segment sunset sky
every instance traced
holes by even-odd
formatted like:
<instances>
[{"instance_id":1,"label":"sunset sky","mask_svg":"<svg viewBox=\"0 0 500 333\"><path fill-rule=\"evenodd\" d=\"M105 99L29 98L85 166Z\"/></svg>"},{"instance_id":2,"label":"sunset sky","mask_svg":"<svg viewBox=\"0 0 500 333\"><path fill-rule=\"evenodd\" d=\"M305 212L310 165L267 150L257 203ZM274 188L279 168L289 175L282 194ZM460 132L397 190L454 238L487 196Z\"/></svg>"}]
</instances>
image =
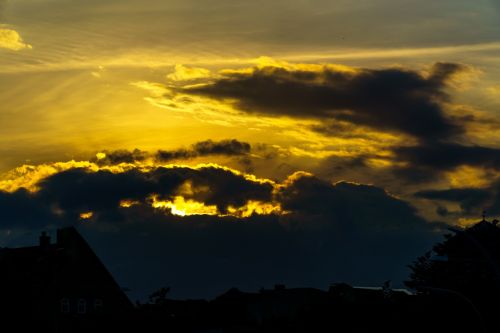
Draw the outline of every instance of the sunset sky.
<instances>
[{"instance_id":1,"label":"sunset sky","mask_svg":"<svg viewBox=\"0 0 500 333\"><path fill-rule=\"evenodd\" d=\"M0 246L17 246L32 243L40 231L70 224L78 226L117 279L138 297L166 284L177 297L209 297L232 286L250 289L280 283L326 287L332 281L378 286L389 278L399 283L407 276L406 265L429 248L450 224L464 226L477 221L485 209L491 218L500 216L500 5L499 0L327 0L198 0L0 0Z\"/></svg>"}]
</instances>

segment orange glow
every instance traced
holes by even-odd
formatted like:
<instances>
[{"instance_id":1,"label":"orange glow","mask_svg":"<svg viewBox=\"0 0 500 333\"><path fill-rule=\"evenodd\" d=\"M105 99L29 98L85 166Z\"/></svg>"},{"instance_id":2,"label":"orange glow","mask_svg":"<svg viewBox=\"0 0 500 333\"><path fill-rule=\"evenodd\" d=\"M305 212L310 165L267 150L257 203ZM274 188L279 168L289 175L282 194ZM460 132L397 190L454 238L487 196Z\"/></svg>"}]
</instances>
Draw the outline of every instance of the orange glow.
<instances>
[{"instance_id":1,"label":"orange glow","mask_svg":"<svg viewBox=\"0 0 500 333\"><path fill-rule=\"evenodd\" d=\"M469 227L479 222L478 220L480 220L477 218L459 218L458 221L458 226L465 228Z\"/></svg>"},{"instance_id":2,"label":"orange glow","mask_svg":"<svg viewBox=\"0 0 500 333\"><path fill-rule=\"evenodd\" d=\"M152 203L152 207L158 209L168 209L174 215L180 216L197 215L217 215L218 211L216 206L212 205L207 206L203 203L188 199L189 200L185 200L182 196L176 196L173 201L165 200L159 200L157 196L151 196Z\"/></svg>"},{"instance_id":3,"label":"orange glow","mask_svg":"<svg viewBox=\"0 0 500 333\"><path fill-rule=\"evenodd\" d=\"M119 206L123 208L129 208L140 203L139 201L127 200L121 200Z\"/></svg>"},{"instance_id":4,"label":"orange glow","mask_svg":"<svg viewBox=\"0 0 500 333\"><path fill-rule=\"evenodd\" d=\"M495 180L495 177L492 177L488 171L482 168L467 166L461 166L453 170L446 173L446 177L450 185L454 188L469 187L473 187L477 188L486 187L491 182Z\"/></svg>"},{"instance_id":5,"label":"orange glow","mask_svg":"<svg viewBox=\"0 0 500 333\"><path fill-rule=\"evenodd\" d=\"M94 213L91 211L87 212L85 212L80 214L80 219L85 220L91 219L93 217Z\"/></svg>"},{"instance_id":6,"label":"orange glow","mask_svg":"<svg viewBox=\"0 0 500 333\"><path fill-rule=\"evenodd\" d=\"M98 152L96 155L96 157L98 160L102 160L102 159L106 158L106 154L102 152Z\"/></svg>"},{"instance_id":7,"label":"orange glow","mask_svg":"<svg viewBox=\"0 0 500 333\"><path fill-rule=\"evenodd\" d=\"M282 211L281 205L278 203L268 203L257 201L249 200L245 206L238 208L229 207L228 211L232 216L241 217L249 217L253 215L261 215L282 214L286 214L286 212Z\"/></svg>"},{"instance_id":8,"label":"orange glow","mask_svg":"<svg viewBox=\"0 0 500 333\"><path fill-rule=\"evenodd\" d=\"M215 205L209 205L189 199L186 200L183 196L176 196L173 201L169 200L159 200L157 196L152 196L151 199L153 208L170 210L173 215L181 216L200 215L232 216L242 218L254 215L286 214L278 203L268 203L257 201L248 201L246 205L237 208L233 207L228 207L228 214L224 214L220 213Z\"/></svg>"}]
</instances>

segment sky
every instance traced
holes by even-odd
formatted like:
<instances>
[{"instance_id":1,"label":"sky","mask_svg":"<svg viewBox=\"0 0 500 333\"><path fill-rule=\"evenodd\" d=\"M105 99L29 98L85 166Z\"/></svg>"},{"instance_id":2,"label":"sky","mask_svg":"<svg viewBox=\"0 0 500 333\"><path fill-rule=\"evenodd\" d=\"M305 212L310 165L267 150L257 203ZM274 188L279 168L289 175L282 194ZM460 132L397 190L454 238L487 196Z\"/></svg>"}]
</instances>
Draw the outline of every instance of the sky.
<instances>
[{"instance_id":1,"label":"sky","mask_svg":"<svg viewBox=\"0 0 500 333\"><path fill-rule=\"evenodd\" d=\"M174 297L212 297L233 286L252 291L278 283L326 288L332 281L376 286L391 278L399 286L408 274L406 266L427 250L451 225L464 227L479 220L484 210L490 219L500 215L500 0L423 0L277 0L271 1L195 0L0 0L0 246L31 245L41 231L75 224L123 287L131 290L130 298L139 298L163 286L170 286Z\"/></svg>"}]
</instances>

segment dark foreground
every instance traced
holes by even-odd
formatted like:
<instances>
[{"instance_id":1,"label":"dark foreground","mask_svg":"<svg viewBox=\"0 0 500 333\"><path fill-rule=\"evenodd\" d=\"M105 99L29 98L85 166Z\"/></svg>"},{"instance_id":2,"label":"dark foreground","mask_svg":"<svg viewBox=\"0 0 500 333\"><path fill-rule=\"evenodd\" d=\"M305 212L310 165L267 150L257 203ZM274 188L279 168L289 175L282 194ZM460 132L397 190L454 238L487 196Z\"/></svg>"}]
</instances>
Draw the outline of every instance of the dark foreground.
<instances>
[{"instance_id":1,"label":"dark foreground","mask_svg":"<svg viewBox=\"0 0 500 333\"><path fill-rule=\"evenodd\" d=\"M283 285L271 290L262 290L256 293L247 293L232 289L212 301L200 300L171 300L166 297L166 289L161 290L153 295L148 304L138 304L127 312L115 317L92 315L83 316L76 313L68 313L57 318L42 318L34 320L20 316L11 316L2 320L7 331L59 332L302 332L445 332L498 332L495 311L489 314L460 296L445 292L434 291L425 293L411 294L401 290L392 290L388 288L357 288L342 284L332 286L328 291L309 288L286 289ZM491 310L499 308L494 306Z\"/></svg>"}]
</instances>

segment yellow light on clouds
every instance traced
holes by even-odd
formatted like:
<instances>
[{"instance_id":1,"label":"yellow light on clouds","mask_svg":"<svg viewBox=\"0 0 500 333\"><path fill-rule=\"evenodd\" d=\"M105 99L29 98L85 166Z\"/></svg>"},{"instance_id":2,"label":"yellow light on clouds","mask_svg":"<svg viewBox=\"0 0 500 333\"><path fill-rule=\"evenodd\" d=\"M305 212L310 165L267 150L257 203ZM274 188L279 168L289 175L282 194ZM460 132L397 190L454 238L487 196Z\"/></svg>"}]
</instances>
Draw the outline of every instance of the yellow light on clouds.
<instances>
[{"instance_id":1,"label":"yellow light on clouds","mask_svg":"<svg viewBox=\"0 0 500 333\"><path fill-rule=\"evenodd\" d=\"M120 207L125 208L129 208L140 203L139 201L127 200L121 200L119 204Z\"/></svg>"},{"instance_id":2,"label":"yellow light on clouds","mask_svg":"<svg viewBox=\"0 0 500 333\"><path fill-rule=\"evenodd\" d=\"M102 152L100 152L96 154L96 158L99 160L101 160L105 158L106 158L106 154Z\"/></svg>"},{"instance_id":3,"label":"yellow light on clouds","mask_svg":"<svg viewBox=\"0 0 500 333\"><path fill-rule=\"evenodd\" d=\"M85 212L80 214L80 219L85 220L91 219L93 216L94 215L92 211L88 211L90 212Z\"/></svg>"},{"instance_id":4,"label":"yellow light on clouds","mask_svg":"<svg viewBox=\"0 0 500 333\"><path fill-rule=\"evenodd\" d=\"M205 78L210 78L211 74L210 70L204 68L192 67L188 67L181 64L177 64L173 73L167 75L167 78L174 81L184 81L200 79Z\"/></svg>"},{"instance_id":5,"label":"yellow light on clouds","mask_svg":"<svg viewBox=\"0 0 500 333\"><path fill-rule=\"evenodd\" d=\"M491 175L485 170L481 168L474 167L468 166L460 166L454 170L447 173L446 177L450 185L455 188L468 187L480 188L488 186L491 182L496 180L491 178Z\"/></svg>"},{"instance_id":6,"label":"yellow light on clouds","mask_svg":"<svg viewBox=\"0 0 500 333\"><path fill-rule=\"evenodd\" d=\"M244 217L249 217L253 215L261 215L282 214L286 214L286 212L282 211L281 205L278 203L268 203L257 201L249 200L245 206L238 208L229 207L228 211L232 216L241 217L246 218Z\"/></svg>"},{"instance_id":7,"label":"yellow light on clouds","mask_svg":"<svg viewBox=\"0 0 500 333\"><path fill-rule=\"evenodd\" d=\"M203 203L188 199L189 200L185 200L183 196L176 196L173 201L167 200L161 200L156 196L151 196L152 203L152 207L158 209L162 209L169 210L174 215L180 216L195 215L217 215L218 213L217 207L214 205L209 205L207 206Z\"/></svg>"},{"instance_id":8,"label":"yellow light on clouds","mask_svg":"<svg viewBox=\"0 0 500 333\"><path fill-rule=\"evenodd\" d=\"M0 25L0 48L10 49L16 51L23 49L31 49L32 46L24 42L18 32L12 29L7 28L3 28L2 29Z\"/></svg>"}]
</instances>

